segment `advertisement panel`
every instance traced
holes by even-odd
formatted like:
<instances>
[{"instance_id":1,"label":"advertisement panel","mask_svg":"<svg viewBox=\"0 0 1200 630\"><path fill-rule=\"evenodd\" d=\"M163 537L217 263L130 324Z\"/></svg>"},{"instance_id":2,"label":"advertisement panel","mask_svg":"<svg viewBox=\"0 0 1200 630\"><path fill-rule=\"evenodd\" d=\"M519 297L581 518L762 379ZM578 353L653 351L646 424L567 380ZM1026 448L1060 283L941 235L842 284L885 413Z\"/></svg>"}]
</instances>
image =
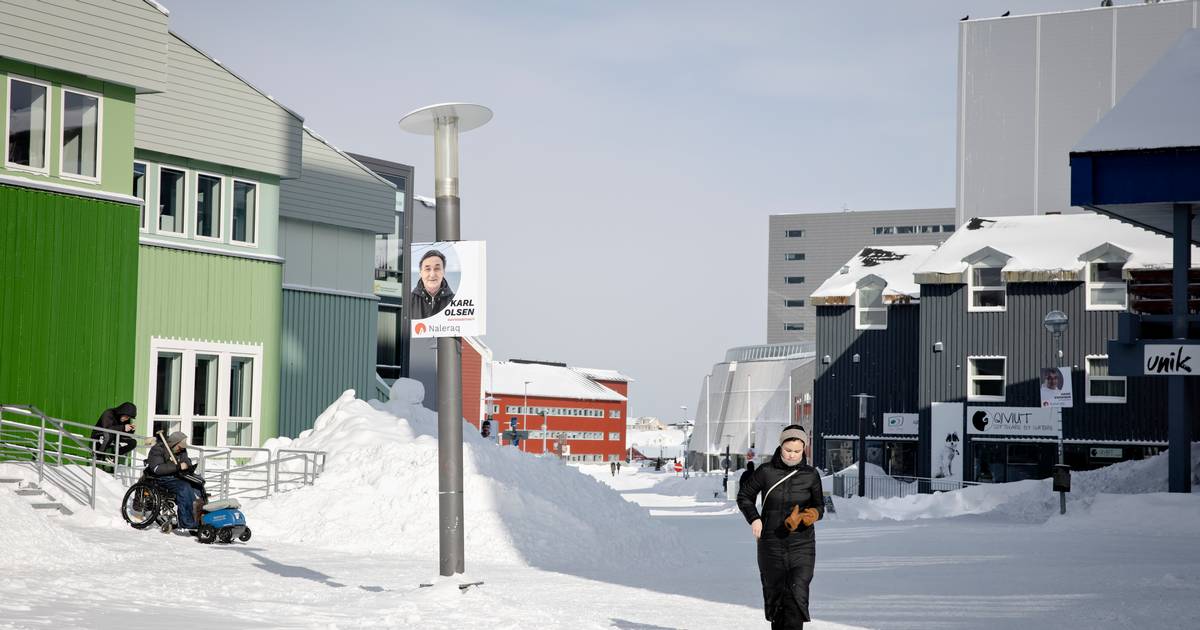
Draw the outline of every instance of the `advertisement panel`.
<instances>
[{"instance_id":1,"label":"advertisement panel","mask_svg":"<svg viewBox=\"0 0 1200 630\"><path fill-rule=\"evenodd\" d=\"M934 478L961 481L963 477L962 452L962 441L961 437L963 418L963 405L959 403L934 402L931 406L931 470Z\"/></svg>"},{"instance_id":2,"label":"advertisement panel","mask_svg":"<svg viewBox=\"0 0 1200 630\"><path fill-rule=\"evenodd\" d=\"M485 241L414 243L411 248L411 269L413 288L407 300L413 338L478 336L486 334L486 286Z\"/></svg>"},{"instance_id":3,"label":"advertisement panel","mask_svg":"<svg viewBox=\"0 0 1200 630\"><path fill-rule=\"evenodd\" d=\"M1062 367L1041 368L1040 387L1040 398L1042 407L1071 408L1073 403L1071 374L1070 368Z\"/></svg>"},{"instance_id":4,"label":"advertisement panel","mask_svg":"<svg viewBox=\"0 0 1200 630\"><path fill-rule=\"evenodd\" d=\"M918 435L918 424L919 414L913 413L882 413L883 425L883 433L886 435L909 435L914 436Z\"/></svg>"},{"instance_id":5,"label":"advertisement panel","mask_svg":"<svg viewBox=\"0 0 1200 630\"><path fill-rule=\"evenodd\" d=\"M1059 426L1051 408L1041 407L969 406L967 410L967 430L969 435L995 435L1024 437L1059 436Z\"/></svg>"}]
</instances>

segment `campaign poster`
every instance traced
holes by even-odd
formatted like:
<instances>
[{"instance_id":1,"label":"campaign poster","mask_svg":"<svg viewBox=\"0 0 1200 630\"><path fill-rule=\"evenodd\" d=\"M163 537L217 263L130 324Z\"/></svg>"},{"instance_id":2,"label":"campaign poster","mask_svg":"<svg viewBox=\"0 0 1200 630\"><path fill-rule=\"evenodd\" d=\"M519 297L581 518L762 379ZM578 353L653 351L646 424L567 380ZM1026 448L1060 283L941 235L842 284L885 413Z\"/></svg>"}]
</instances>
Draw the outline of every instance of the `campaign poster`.
<instances>
[{"instance_id":1,"label":"campaign poster","mask_svg":"<svg viewBox=\"0 0 1200 630\"><path fill-rule=\"evenodd\" d=\"M883 433L886 435L907 435L914 436L918 435L918 426L919 414L913 413L883 413Z\"/></svg>"},{"instance_id":2,"label":"campaign poster","mask_svg":"<svg viewBox=\"0 0 1200 630\"><path fill-rule=\"evenodd\" d=\"M1040 398L1042 407L1048 407L1071 408L1073 403L1071 374L1070 368L1060 367L1041 368L1040 379Z\"/></svg>"},{"instance_id":3,"label":"campaign poster","mask_svg":"<svg viewBox=\"0 0 1200 630\"><path fill-rule=\"evenodd\" d=\"M963 479L962 449L963 445L963 405L959 403L934 402L931 406L931 470L934 478L958 481ZM957 489L955 486L934 489Z\"/></svg>"},{"instance_id":4,"label":"campaign poster","mask_svg":"<svg viewBox=\"0 0 1200 630\"><path fill-rule=\"evenodd\" d=\"M1027 407L979 406L968 406L967 411L968 433L972 435L998 435L1022 437L1051 437L1059 435L1061 428L1051 408Z\"/></svg>"},{"instance_id":5,"label":"campaign poster","mask_svg":"<svg viewBox=\"0 0 1200 630\"><path fill-rule=\"evenodd\" d=\"M486 250L484 241L413 243L410 250L412 288L406 303L409 309L411 333L413 338L479 336L486 334Z\"/></svg>"}]
</instances>

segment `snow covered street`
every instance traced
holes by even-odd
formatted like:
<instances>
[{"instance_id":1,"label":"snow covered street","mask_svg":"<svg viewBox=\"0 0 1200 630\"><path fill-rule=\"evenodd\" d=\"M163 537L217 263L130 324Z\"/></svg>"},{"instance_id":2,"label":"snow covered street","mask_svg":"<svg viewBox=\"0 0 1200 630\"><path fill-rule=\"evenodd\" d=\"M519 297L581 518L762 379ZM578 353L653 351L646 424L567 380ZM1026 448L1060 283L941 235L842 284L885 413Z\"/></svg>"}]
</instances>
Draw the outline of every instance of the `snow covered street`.
<instances>
[{"instance_id":1,"label":"snow covered street","mask_svg":"<svg viewBox=\"0 0 1200 630\"><path fill-rule=\"evenodd\" d=\"M765 628L752 537L732 502L713 497L720 475L682 477L627 465L613 478L607 464L573 467L519 453L468 435L465 458L467 573L449 580L437 576L435 417L427 410L398 403L373 407L350 396L336 402L294 446L328 450L329 467L316 484L242 506L255 535L248 544L202 545L190 537L130 529L116 510L124 487L108 478L100 490L97 512L81 508L69 518L36 513L7 483L0 489L0 628L258 628L606 628L648 630L675 628ZM957 492L871 501L837 500L837 512L818 525L818 562L813 583L813 628L995 628L1200 628L1200 502L1195 495L1171 495L1156 490L1165 480L1166 457L1076 474L1067 517L1060 516L1047 480L980 486ZM0 476L30 476L29 468L0 464ZM484 581L462 592L458 583Z\"/></svg>"}]
</instances>

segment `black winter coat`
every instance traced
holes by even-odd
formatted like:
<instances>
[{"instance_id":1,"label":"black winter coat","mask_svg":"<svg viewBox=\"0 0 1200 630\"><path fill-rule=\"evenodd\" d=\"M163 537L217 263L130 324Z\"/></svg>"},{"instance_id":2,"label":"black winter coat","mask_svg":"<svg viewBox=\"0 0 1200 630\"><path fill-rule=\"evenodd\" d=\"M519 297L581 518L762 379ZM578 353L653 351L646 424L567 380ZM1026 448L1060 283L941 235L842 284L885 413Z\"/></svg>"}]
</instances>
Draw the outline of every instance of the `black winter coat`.
<instances>
[{"instance_id":1,"label":"black winter coat","mask_svg":"<svg viewBox=\"0 0 1200 630\"><path fill-rule=\"evenodd\" d=\"M186 449L174 454L175 462L168 453L167 447L160 439L150 450L146 459L146 473L152 476L159 477L173 475L181 471L176 461L180 463L186 462L188 466L187 472L191 472L194 468Z\"/></svg>"},{"instance_id":2,"label":"black winter coat","mask_svg":"<svg viewBox=\"0 0 1200 630\"><path fill-rule=\"evenodd\" d=\"M763 523L762 534L756 548L764 596L764 610L767 620L775 622L773 627L799 627L800 623L811 620L809 613L809 588L815 564L815 527L802 525L790 533L784 522L795 505L802 511L811 507L823 518L824 503L820 477L816 469L804 462L789 467L783 462L778 447L770 462L758 468L740 484L737 503L748 524L761 517ZM756 505L759 495L770 491L760 512ZM790 594L791 601L784 600Z\"/></svg>"},{"instance_id":3,"label":"black winter coat","mask_svg":"<svg viewBox=\"0 0 1200 630\"><path fill-rule=\"evenodd\" d=\"M447 307L453 299L454 295L447 281L443 279L442 283L435 295L429 295L418 276L416 285L410 294L409 306L410 310L410 316L412 320L424 319L437 314Z\"/></svg>"},{"instance_id":4,"label":"black winter coat","mask_svg":"<svg viewBox=\"0 0 1200 630\"><path fill-rule=\"evenodd\" d=\"M137 411L136 407L133 403L127 402L116 407L108 409L102 412L95 426L99 429L107 429L122 432L126 432L124 426L126 423L119 418L123 415L130 417L129 424L133 424L132 419L136 417ZM107 441L111 441L112 435L99 430L93 430L91 438L94 442L107 436Z\"/></svg>"}]
</instances>

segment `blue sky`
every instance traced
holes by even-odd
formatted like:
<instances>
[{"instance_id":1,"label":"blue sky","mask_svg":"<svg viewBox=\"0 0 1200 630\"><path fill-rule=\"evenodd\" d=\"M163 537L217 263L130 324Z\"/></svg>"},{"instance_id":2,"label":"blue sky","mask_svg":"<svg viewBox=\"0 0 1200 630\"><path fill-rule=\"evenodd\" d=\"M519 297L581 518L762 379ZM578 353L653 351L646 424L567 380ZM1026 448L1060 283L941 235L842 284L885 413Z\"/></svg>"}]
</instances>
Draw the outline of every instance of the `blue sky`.
<instances>
[{"instance_id":1,"label":"blue sky","mask_svg":"<svg viewBox=\"0 0 1200 630\"><path fill-rule=\"evenodd\" d=\"M845 2L437 2L165 0L172 30L305 117L307 124L341 149L410 164L416 168L415 192L432 194L432 140L401 132L396 123L404 113L428 104L455 101L478 102L495 110L493 122L461 137L462 237L488 241L489 343L498 358L530 358L619 370L634 377L629 413L678 419L682 404L694 410L704 374L728 347L766 342L767 216L781 213L953 206L958 22L965 13L975 18L1097 6L1100 0Z\"/></svg>"}]
</instances>

